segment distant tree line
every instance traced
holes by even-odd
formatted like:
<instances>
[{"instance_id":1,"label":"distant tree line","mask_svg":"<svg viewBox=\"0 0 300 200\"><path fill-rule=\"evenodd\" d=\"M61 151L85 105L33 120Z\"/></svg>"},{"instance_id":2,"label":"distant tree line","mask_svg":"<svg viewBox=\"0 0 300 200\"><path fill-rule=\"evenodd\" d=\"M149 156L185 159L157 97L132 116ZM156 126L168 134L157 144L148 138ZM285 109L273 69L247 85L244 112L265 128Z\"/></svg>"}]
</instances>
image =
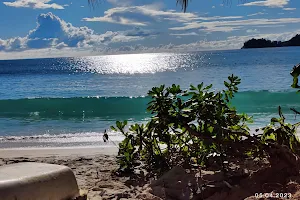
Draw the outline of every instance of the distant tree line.
<instances>
[{"instance_id":1,"label":"distant tree line","mask_svg":"<svg viewBox=\"0 0 300 200\"><path fill-rule=\"evenodd\" d=\"M291 39L287 41L274 41L263 39L265 38L259 39L254 39L254 38L245 42L243 47L242 48L242 49L253 48L260 48L275 47L279 47L296 46L300 46L300 35L298 34Z\"/></svg>"}]
</instances>

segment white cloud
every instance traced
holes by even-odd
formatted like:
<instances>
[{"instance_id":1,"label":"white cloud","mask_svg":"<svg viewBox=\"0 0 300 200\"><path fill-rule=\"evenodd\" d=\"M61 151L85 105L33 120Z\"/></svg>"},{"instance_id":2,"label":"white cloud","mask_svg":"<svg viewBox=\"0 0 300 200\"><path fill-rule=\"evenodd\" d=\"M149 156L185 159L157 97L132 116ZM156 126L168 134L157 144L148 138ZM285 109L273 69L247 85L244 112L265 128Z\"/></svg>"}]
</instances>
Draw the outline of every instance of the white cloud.
<instances>
[{"instance_id":1,"label":"white cloud","mask_svg":"<svg viewBox=\"0 0 300 200\"><path fill-rule=\"evenodd\" d=\"M2 2L7 6L19 8L22 7L28 8L39 9L63 9L65 8L63 7L67 5L61 5L55 3L51 3L50 4L51 0L16 0L12 2Z\"/></svg>"},{"instance_id":2,"label":"white cloud","mask_svg":"<svg viewBox=\"0 0 300 200\"><path fill-rule=\"evenodd\" d=\"M152 4L150 5L138 6L120 7L112 8L104 12L104 16L100 17L87 18L83 18L84 21L95 22L99 21L100 22L106 22L119 24L126 25L141 26L145 26L153 21L160 22L163 20L170 21L178 23L185 23L197 20L201 20L205 21L214 20L238 19L243 18L242 16L218 16L206 17L200 16L195 13L188 13L178 12L174 10L170 10L162 11L160 5L156 4ZM148 21L144 20L145 21L137 21L138 16L142 16L142 18L148 18Z\"/></svg>"},{"instance_id":3,"label":"white cloud","mask_svg":"<svg viewBox=\"0 0 300 200\"><path fill-rule=\"evenodd\" d=\"M180 51L191 51L200 50L198 51L205 50L212 50L233 49L239 49L243 46L244 42L250 39L255 38L264 38L272 40L283 41L289 40L290 39L294 36L300 32L300 30L295 30L297 31L279 33L275 34L252 34L245 36L231 36L224 40L217 40L211 41L203 40L187 44L177 45L172 45L172 44L160 46L160 49L170 49Z\"/></svg>"},{"instance_id":4,"label":"white cloud","mask_svg":"<svg viewBox=\"0 0 300 200\"><path fill-rule=\"evenodd\" d=\"M104 16L102 17L87 18L83 18L84 21L93 21L93 22L97 21L114 23L126 25L142 26L146 26L147 22L136 21L132 18L138 18L135 16L132 14L136 14L144 16L148 16L155 19L160 19L171 20L179 22L186 22L191 20L197 17L197 15L192 13L187 13L177 12L173 10L165 11L160 10L160 7L155 4L151 5L139 6L121 7L112 8L104 12ZM132 17L129 16L132 15Z\"/></svg>"},{"instance_id":5,"label":"white cloud","mask_svg":"<svg viewBox=\"0 0 300 200\"><path fill-rule=\"evenodd\" d=\"M140 45L134 45L147 38L156 38L160 33L136 27L130 30L122 31L108 31L102 34L98 34L93 30L87 27L76 27L51 13L38 15L36 28L23 37L17 37L4 40L0 38L0 58L8 58L12 56L21 58L26 57L46 57L103 54L130 52L135 52L139 53L143 52L188 51L203 50L226 49L232 49L241 48L245 41L252 38L265 38L275 40L285 40L289 39L296 34L298 30L294 32L288 32L277 34L260 34L258 27L262 28L271 27L279 27L294 23L300 23L300 18L259 19L242 19L242 16L200 16L196 13L183 13L172 10L163 11L159 6L153 5L151 6L139 6L119 7L107 10L103 18L114 20L118 23L122 23L130 25L130 20L141 19L146 21L134 21L146 25L152 21L145 20L147 17L153 21L161 21L165 20L178 27L171 27L170 29L176 31L169 34L169 35L177 37L193 36L194 41L198 39L199 31L212 32L218 31L227 32L237 30L241 30L250 35L244 36L233 36L229 37L224 40L203 40L190 43L177 45L173 44L164 44L156 47L152 47ZM248 15L252 16L264 14L260 12ZM142 18L136 17L136 14L144 16ZM122 21L122 17L127 20ZM179 40L183 42L186 40Z\"/></svg>"},{"instance_id":6,"label":"white cloud","mask_svg":"<svg viewBox=\"0 0 300 200\"><path fill-rule=\"evenodd\" d=\"M262 12L258 12L256 13L255 13L247 15L248 16L250 17L251 16L263 15L266 14Z\"/></svg>"},{"instance_id":7,"label":"white cloud","mask_svg":"<svg viewBox=\"0 0 300 200\"><path fill-rule=\"evenodd\" d=\"M296 10L296 8L283 8L283 10L290 11Z\"/></svg>"},{"instance_id":8,"label":"white cloud","mask_svg":"<svg viewBox=\"0 0 300 200\"><path fill-rule=\"evenodd\" d=\"M5 40L1 40L0 38L0 51L2 50L6 50L10 51L11 50L18 49L20 50L25 49L26 40L28 40L24 37L25 38L19 37L14 37L16 38L12 38Z\"/></svg>"},{"instance_id":9,"label":"white cloud","mask_svg":"<svg viewBox=\"0 0 300 200\"><path fill-rule=\"evenodd\" d=\"M198 17L194 19L197 20L209 21L213 20L221 20L236 19L240 19L244 17L242 16L212 16L210 17Z\"/></svg>"},{"instance_id":10,"label":"white cloud","mask_svg":"<svg viewBox=\"0 0 300 200\"><path fill-rule=\"evenodd\" d=\"M256 34L245 36L237 36L229 37L229 39L230 39L234 38L243 43L244 42L250 39L255 38L263 38L268 39L274 41L285 41L289 40L293 37L300 32L300 30L294 30L296 31L288 32L279 33L261 34Z\"/></svg>"},{"instance_id":11,"label":"white cloud","mask_svg":"<svg viewBox=\"0 0 300 200\"><path fill-rule=\"evenodd\" d=\"M281 25L266 25L256 26L254 27L261 28L274 28L279 27L283 27L287 26L283 24Z\"/></svg>"},{"instance_id":12,"label":"white cloud","mask_svg":"<svg viewBox=\"0 0 300 200\"><path fill-rule=\"evenodd\" d=\"M169 35L176 36L196 36L200 35L195 32L190 32L188 33L172 33Z\"/></svg>"},{"instance_id":13,"label":"white cloud","mask_svg":"<svg viewBox=\"0 0 300 200\"><path fill-rule=\"evenodd\" d=\"M282 7L281 8L287 5L288 5L289 1L290 0L262 0L258 1L255 1L243 4L241 5L244 6L261 6L274 8L278 7Z\"/></svg>"},{"instance_id":14,"label":"white cloud","mask_svg":"<svg viewBox=\"0 0 300 200\"><path fill-rule=\"evenodd\" d=\"M127 6L131 5L133 0L107 0L108 2L116 6Z\"/></svg>"},{"instance_id":15,"label":"white cloud","mask_svg":"<svg viewBox=\"0 0 300 200\"><path fill-rule=\"evenodd\" d=\"M211 41L203 40L186 44L177 45L171 44L164 44L154 47L148 47L141 45L125 45L120 47L114 48L107 47L95 48L74 48L68 47L64 44L59 44L65 48L55 48L33 49L22 51L13 52L13 53L7 51L0 51L0 58L1 59L10 59L33 58L53 57L76 56L81 56L105 54L135 53L168 52L181 52L194 51L215 50L236 49L240 49L245 41L254 38L264 38L272 40L277 40L283 41L291 39L295 35L300 32L300 30L295 30L297 31L272 34L252 34L245 36L230 36L223 40L215 40ZM0 39L0 50L1 50L2 46L5 41Z\"/></svg>"},{"instance_id":16,"label":"white cloud","mask_svg":"<svg viewBox=\"0 0 300 200\"><path fill-rule=\"evenodd\" d=\"M278 19L256 19L238 20L232 21L234 20L228 21L220 21L200 22L195 22L185 23L184 26L174 27L168 29L172 30L183 31L195 29L199 29L208 32L222 31L223 32L230 32L236 30L238 30L244 27L251 26L255 26L276 25L280 25L296 23L300 23L300 18L280 18Z\"/></svg>"},{"instance_id":17,"label":"white cloud","mask_svg":"<svg viewBox=\"0 0 300 200\"><path fill-rule=\"evenodd\" d=\"M125 46L117 50L122 53L129 52L133 53L138 52L180 52L195 51L216 50L239 49L243 46L244 42L250 39L255 38L264 38L272 40L279 40L283 41L291 39L295 35L300 32L300 30L296 30L298 31L280 33L276 34L252 34L245 36L230 36L223 40L211 40L213 41L203 40L186 44L176 45L172 44L162 45L155 47L149 48L141 46L135 47L137 46Z\"/></svg>"},{"instance_id":18,"label":"white cloud","mask_svg":"<svg viewBox=\"0 0 300 200\"><path fill-rule=\"evenodd\" d=\"M37 58L45 58L62 57L81 56L97 55L93 52L85 49L65 48L61 49L56 49L46 48L44 49L31 49L23 51L11 52L4 51L0 51L0 60L11 59L18 59ZM1 50L1 45L0 48Z\"/></svg>"},{"instance_id":19,"label":"white cloud","mask_svg":"<svg viewBox=\"0 0 300 200\"><path fill-rule=\"evenodd\" d=\"M20 51L28 49L33 49L54 48L61 49L66 47L83 48L90 48L95 46L99 47L103 47L109 44L114 43L122 43L135 41L142 40L146 38L152 38L160 33L156 32L135 28L131 30L123 31L115 31L117 32L108 31L103 34L96 34L93 30L86 27L75 27L70 23L68 23L51 13L39 15L37 19L37 27L29 32L27 36L22 38L21 37L4 40L0 40L0 50L5 51Z\"/></svg>"},{"instance_id":20,"label":"white cloud","mask_svg":"<svg viewBox=\"0 0 300 200\"><path fill-rule=\"evenodd\" d=\"M248 33L258 33L261 32L256 29L249 29L245 31Z\"/></svg>"},{"instance_id":21,"label":"white cloud","mask_svg":"<svg viewBox=\"0 0 300 200\"><path fill-rule=\"evenodd\" d=\"M86 18L83 18L84 21L93 22L98 22L96 21L105 22L119 24L124 25L141 26L146 26L147 24L143 22L140 22L133 20L122 17L118 17L117 19L110 18L110 17L105 16L103 17Z\"/></svg>"}]
</instances>

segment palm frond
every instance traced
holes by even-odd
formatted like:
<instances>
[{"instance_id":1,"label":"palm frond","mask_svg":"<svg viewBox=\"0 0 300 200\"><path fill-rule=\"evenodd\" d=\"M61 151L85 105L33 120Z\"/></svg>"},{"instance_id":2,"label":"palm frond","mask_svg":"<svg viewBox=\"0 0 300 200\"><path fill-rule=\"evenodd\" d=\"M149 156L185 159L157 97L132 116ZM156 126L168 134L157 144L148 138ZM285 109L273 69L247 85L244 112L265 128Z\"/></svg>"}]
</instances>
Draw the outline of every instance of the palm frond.
<instances>
[{"instance_id":1,"label":"palm frond","mask_svg":"<svg viewBox=\"0 0 300 200\"><path fill-rule=\"evenodd\" d=\"M94 6L101 0L88 0L88 4L94 8Z\"/></svg>"},{"instance_id":2,"label":"palm frond","mask_svg":"<svg viewBox=\"0 0 300 200\"><path fill-rule=\"evenodd\" d=\"M182 7L182 9L185 13L188 5L189 0L177 0L177 4L180 4Z\"/></svg>"}]
</instances>

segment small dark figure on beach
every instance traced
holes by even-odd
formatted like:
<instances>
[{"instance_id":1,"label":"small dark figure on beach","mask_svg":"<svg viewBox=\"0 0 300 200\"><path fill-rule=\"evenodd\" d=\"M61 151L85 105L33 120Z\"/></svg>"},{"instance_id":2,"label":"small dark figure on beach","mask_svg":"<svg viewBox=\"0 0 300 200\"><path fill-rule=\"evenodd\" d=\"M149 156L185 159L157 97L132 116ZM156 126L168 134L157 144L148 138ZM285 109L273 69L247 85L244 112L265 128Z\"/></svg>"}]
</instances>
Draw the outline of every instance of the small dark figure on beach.
<instances>
[{"instance_id":1,"label":"small dark figure on beach","mask_svg":"<svg viewBox=\"0 0 300 200\"><path fill-rule=\"evenodd\" d=\"M108 141L108 134L106 133L106 129L105 129L103 137L103 141L106 142Z\"/></svg>"}]
</instances>

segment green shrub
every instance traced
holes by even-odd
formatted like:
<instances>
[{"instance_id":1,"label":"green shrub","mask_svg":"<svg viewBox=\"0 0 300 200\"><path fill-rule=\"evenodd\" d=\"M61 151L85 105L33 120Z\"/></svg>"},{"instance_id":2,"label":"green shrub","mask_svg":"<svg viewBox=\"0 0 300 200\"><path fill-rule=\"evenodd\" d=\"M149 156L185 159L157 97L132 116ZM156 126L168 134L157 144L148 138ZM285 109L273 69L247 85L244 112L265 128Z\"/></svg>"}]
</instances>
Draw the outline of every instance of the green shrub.
<instances>
[{"instance_id":1,"label":"green shrub","mask_svg":"<svg viewBox=\"0 0 300 200\"><path fill-rule=\"evenodd\" d=\"M279 105L279 118L272 118L271 121L270 125L267 126L262 129L263 133L260 138L264 143L278 143L276 144L287 146L292 152L298 154L299 156L300 150L300 145L299 140L296 134L297 129L300 124L300 123L293 124L287 123L285 123L285 118L281 110L281 108Z\"/></svg>"},{"instance_id":2,"label":"green shrub","mask_svg":"<svg viewBox=\"0 0 300 200\"><path fill-rule=\"evenodd\" d=\"M148 105L148 110L153 116L149 122L141 125L137 124L131 125L127 131L125 131L126 122L117 122L115 127L111 127L114 131L119 131L126 137L119 145L118 161L120 165L120 170L128 172L134 170L135 166L145 163L145 167L159 173L164 171L175 165L181 164L189 166L208 164L208 159L212 157L222 166L223 170L226 170L227 159L237 154L242 155L246 155L253 150L252 144L246 148L235 148L236 144L243 143L243 136L249 135L249 129L247 125L251 120L246 114L238 114L235 108L230 105L230 101L238 90L239 78L233 75L228 77L228 82L224 81L225 89L219 92L211 91L212 85L206 86L202 83L197 86L190 85L189 90L182 90L179 85L173 85L170 87L161 86L152 88L147 94L152 98Z\"/></svg>"},{"instance_id":3,"label":"green shrub","mask_svg":"<svg viewBox=\"0 0 300 200\"><path fill-rule=\"evenodd\" d=\"M183 165L187 167L209 166L213 162L226 173L228 169L227 164L235 160L240 160L246 157L266 157L270 159L275 166L278 159L287 160L286 149L293 154L298 156L300 152L300 144L296 132L299 123L293 125L287 124L279 106L279 118L272 118L270 124L262 129L264 133L260 134L250 135L249 129L247 124L253 120L245 114L238 114L236 109L232 107L230 102L238 90L240 79L233 75L228 77L228 82L224 81L224 85L226 89L216 92L211 90L212 85L206 86L202 83L196 86L191 85L188 90L182 90L179 85L174 84L170 87L161 86L152 88L148 93L151 98L147 110L153 115L150 121L146 124L135 124L126 129L127 121L121 122L116 122L116 127L112 126L112 130L119 131L126 137L119 145L118 160L120 172L133 172L136 167L141 166L154 173L160 174L169 169L175 165ZM299 165L295 162L291 161L293 167Z\"/></svg>"}]
</instances>

